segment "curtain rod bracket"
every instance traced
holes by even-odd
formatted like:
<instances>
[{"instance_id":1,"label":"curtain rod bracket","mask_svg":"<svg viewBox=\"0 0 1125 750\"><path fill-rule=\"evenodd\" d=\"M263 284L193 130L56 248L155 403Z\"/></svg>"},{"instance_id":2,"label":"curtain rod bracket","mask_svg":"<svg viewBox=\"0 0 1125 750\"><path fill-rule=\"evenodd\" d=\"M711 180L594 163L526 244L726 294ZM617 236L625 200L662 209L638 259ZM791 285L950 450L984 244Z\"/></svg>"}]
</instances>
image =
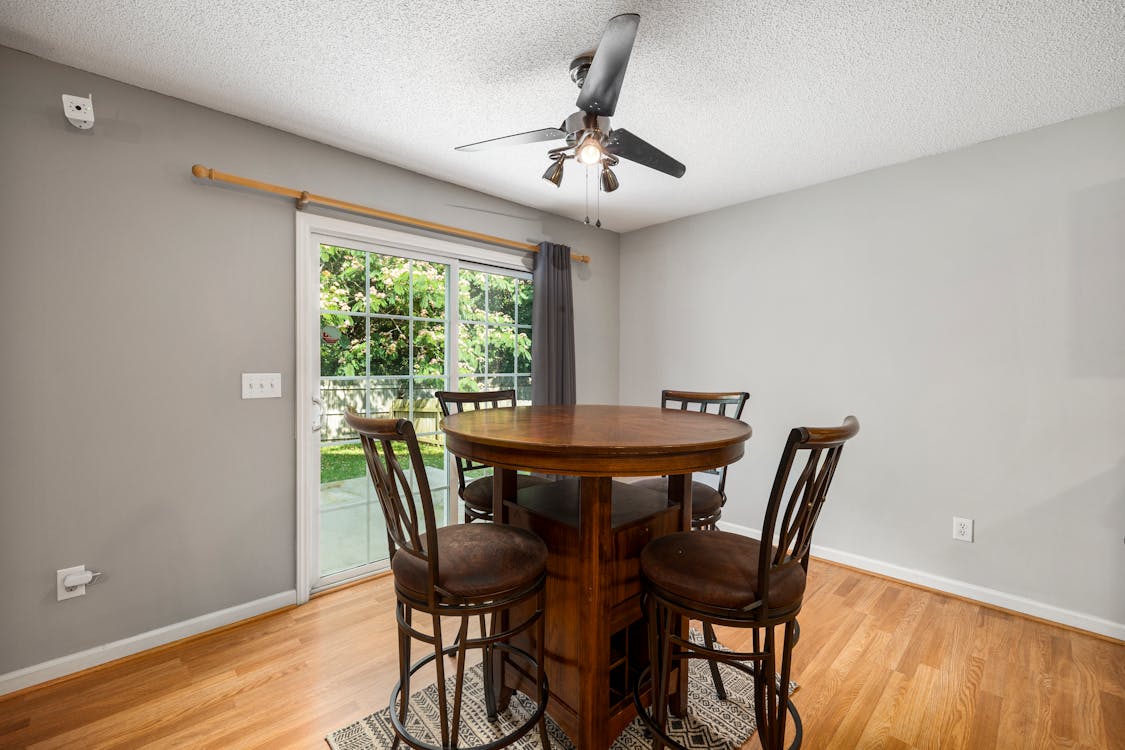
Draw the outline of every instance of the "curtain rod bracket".
<instances>
[{"instance_id":1,"label":"curtain rod bracket","mask_svg":"<svg viewBox=\"0 0 1125 750\"><path fill-rule=\"evenodd\" d=\"M308 206L310 202L309 193L306 191L302 191L300 195L296 200L296 206L298 210L304 210Z\"/></svg>"}]
</instances>

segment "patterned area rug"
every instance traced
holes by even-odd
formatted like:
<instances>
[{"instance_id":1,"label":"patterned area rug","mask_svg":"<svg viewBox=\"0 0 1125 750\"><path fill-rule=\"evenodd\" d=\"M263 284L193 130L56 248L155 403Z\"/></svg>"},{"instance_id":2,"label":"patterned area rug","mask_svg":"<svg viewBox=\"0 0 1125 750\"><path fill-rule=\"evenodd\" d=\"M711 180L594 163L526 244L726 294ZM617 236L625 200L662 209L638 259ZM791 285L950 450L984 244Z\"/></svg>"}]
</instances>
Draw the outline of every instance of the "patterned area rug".
<instances>
[{"instance_id":1,"label":"patterned area rug","mask_svg":"<svg viewBox=\"0 0 1125 750\"><path fill-rule=\"evenodd\" d=\"M726 666L720 666L720 672L728 693L728 700L720 701L716 696L707 663L700 660L690 660L689 705L685 719L669 718L670 735L689 748L704 750L738 750L756 730L753 698L754 684L749 675ZM466 671L459 746L466 747L483 744L499 737L525 721L535 708L534 703L520 692L514 696L507 710L494 725L487 721L482 700L474 701L470 697L484 695L480 664ZM333 750L383 750L391 747L394 735L387 708L346 727L335 731L325 739ZM440 746L438 696L436 686L432 684L411 696L412 708L407 726L415 736ZM642 722L636 718L621 734L612 746L612 750L648 750L653 742L645 736ZM575 745L548 716L548 730L552 745L557 750L575 750ZM512 747L518 750L535 750L541 748L538 729L533 729ZM453 677L447 680L448 699L452 707ZM791 694L798 686L791 681L789 688Z\"/></svg>"}]
</instances>

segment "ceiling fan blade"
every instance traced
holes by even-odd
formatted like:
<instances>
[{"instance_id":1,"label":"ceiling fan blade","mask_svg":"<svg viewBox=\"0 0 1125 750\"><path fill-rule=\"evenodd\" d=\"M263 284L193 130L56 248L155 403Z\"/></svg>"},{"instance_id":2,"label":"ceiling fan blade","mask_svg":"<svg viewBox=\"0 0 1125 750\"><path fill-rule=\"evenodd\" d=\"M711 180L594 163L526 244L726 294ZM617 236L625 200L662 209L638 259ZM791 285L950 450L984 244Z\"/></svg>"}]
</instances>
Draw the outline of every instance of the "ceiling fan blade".
<instances>
[{"instance_id":1,"label":"ceiling fan blade","mask_svg":"<svg viewBox=\"0 0 1125 750\"><path fill-rule=\"evenodd\" d=\"M614 113L639 22L639 14L623 14L611 18L602 36L586 76L576 103L579 109L598 115L610 117Z\"/></svg>"},{"instance_id":2,"label":"ceiling fan blade","mask_svg":"<svg viewBox=\"0 0 1125 750\"><path fill-rule=\"evenodd\" d=\"M610 133L606 146L606 151L616 156L633 161L645 166L678 178L684 175L686 168L683 164L668 155L625 129L617 128Z\"/></svg>"},{"instance_id":3,"label":"ceiling fan blade","mask_svg":"<svg viewBox=\"0 0 1125 750\"><path fill-rule=\"evenodd\" d=\"M561 139L566 137L567 133L557 128L544 128L482 141L456 147L455 150L462 151L476 151L507 146L527 144Z\"/></svg>"}]
</instances>

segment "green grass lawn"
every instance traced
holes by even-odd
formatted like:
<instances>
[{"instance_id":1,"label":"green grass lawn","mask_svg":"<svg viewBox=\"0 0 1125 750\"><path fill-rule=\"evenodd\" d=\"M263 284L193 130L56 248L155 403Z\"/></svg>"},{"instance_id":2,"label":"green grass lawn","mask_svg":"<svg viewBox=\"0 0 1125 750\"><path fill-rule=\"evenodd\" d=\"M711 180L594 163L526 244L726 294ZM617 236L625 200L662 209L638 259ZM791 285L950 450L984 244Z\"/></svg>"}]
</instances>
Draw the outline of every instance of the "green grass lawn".
<instances>
[{"instance_id":1,"label":"green grass lawn","mask_svg":"<svg viewBox=\"0 0 1125 750\"><path fill-rule=\"evenodd\" d=\"M366 475L367 469L362 446L357 443L323 446L321 450L321 484L349 479ZM420 443L420 449L425 466L444 469L444 447L426 443ZM406 459L404 453L399 460Z\"/></svg>"}]
</instances>

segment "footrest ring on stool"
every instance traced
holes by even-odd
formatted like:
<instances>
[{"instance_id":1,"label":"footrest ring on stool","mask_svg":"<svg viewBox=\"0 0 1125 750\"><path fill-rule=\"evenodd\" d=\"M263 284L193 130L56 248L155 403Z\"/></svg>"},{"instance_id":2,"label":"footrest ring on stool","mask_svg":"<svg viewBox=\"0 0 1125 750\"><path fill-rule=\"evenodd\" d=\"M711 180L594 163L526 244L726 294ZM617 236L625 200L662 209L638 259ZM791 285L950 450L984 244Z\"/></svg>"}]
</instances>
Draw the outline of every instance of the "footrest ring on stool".
<instances>
[{"instance_id":1,"label":"footrest ring on stool","mask_svg":"<svg viewBox=\"0 0 1125 750\"><path fill-rule=\"evenodd\" d=\"M539 684L536 709L528 719L512 733L486 744L462 747L457 750L496 750L508 746L515 740L525 735L540 721L546 710L549 687L545 674ZM401 677L392 688L389 703L389 717L396 736L409 746L418 750L444 750L441 746L425 742L409 734L397 715L396 704L401 692L402 682ZM538 668L538 663L529 653L522 649L507 643L494 643L491 648L503 651L522 657L534 668ZM437 658L437 654L433 653L421 658L411 666L409 673L410 677ZM452 645L442 650L443 657L459 649L458 645ZM409 695L403 698L409 702ZM453 727L454 733L459 728ZM444 690L444 685L438 688Z\"/></svg>"}]
</instances>

